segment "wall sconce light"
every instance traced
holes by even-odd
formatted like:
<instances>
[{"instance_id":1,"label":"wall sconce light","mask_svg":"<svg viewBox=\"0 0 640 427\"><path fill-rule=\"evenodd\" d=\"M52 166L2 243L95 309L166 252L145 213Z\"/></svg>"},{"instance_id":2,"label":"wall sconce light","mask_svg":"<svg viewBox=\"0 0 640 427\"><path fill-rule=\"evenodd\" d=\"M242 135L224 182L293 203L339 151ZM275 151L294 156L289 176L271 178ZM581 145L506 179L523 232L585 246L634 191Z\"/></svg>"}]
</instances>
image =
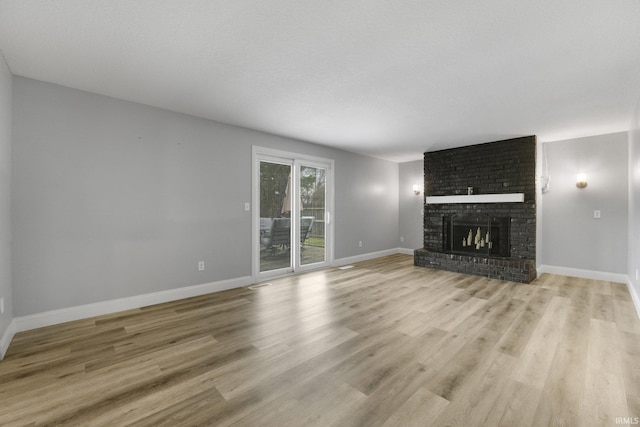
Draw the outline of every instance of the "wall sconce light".
<instances>
[{"instance_id":1,"label":"wall sconce light","mask_svg":"<svg viewBox=\"0 0 640 427\"><path fill-rule=\"evenodd\" d=\"M577 174L577 178L576 187L582 189L587 187L587 181L586 174L582 173Z\"/></svg>"},{"instance_id":2,"label":"wall sconce light","mask_svg":"<svg viewBox=\"0 0 640 427\"><path fill-rule=\"evenodd\" d=\"M417 184L413 184L413 190L415 194L416 195L420 195L421 191L421 189L419 185Z\"/></svg>"}]
</instances>

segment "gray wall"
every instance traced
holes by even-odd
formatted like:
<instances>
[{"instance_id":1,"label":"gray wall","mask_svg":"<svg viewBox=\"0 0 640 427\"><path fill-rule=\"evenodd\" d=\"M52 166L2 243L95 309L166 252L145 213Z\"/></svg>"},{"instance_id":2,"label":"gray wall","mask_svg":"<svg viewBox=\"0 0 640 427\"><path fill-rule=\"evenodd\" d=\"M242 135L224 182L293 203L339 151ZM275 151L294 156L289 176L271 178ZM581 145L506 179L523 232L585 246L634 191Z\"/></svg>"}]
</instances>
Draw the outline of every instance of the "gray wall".
<instances>
[{"instance_id":1,"label":"gray wall","mask_svg":"<svg viewBox=\"0 0 640 427\"><path fill-rule=\"evenodd\" d=\"M336 190L335 223L336 259L365 254L383 250L397 248L398 236L398 164L391 162L337 150L326 151L323 157L336 159ZM363 247L358 247L358 241L363 241ZM289 148L294 151L295 146Z\"/></svg>"},{"instance_id":2,"label":"gray wall","mask_svg":"<svg viewBox=\"0 0 640 427\"><path fill-rule=\"evenodd\" d=\"M636 275L640 276L640 99L634 113L629 133L629 178L629 239L628 276L637 296L640 296L640 282Z\"/></svg>"},{"instance_id":3,"label":"gray wall","mask_svg":"<svg viewBox=\"0 0 640 427\"><path fill-rule=\"evenodd\" d=\"M0 298L3 297L5 302L5 312L0 317L0 338L5 333L13 317L11 270L11 218L10 211L11 169L11 139L12 117L12 75L0 52Z\"/></svg>"},{"instance_id":4,"label":"gray wall","mask_svg":"<svg viewBox=\"0 0 640 427\"><path fill-rule=\"evenodd\" d=\"M628 190L628 153L627 132L546 143L549 172L551 179L549 192L543 194L542 264L620 274L627 274ZM580 171L587 174L588 187L580 190L576 186L576 176ZM601 219L594 219L594 210L601 210Z\"/></svg>"},{"instance_id":5,"label":"gray wall","mask_svg":"<svg viewBox=\"0 0 640 427\"><path fill-rule=\"evenodd\" d=\"M240 128L15 76L14 80L12 205L13 209L13 282L15 315L26 315L61 308L250 275L251 214L244 211L244 202L251 201L251 146L255 145L334 159L336 172L335 257L341 258L398 247L398 164ZM206 272L197 272L197 260L206 261Z\"/></svg>"},{"instance_id":6,"label":"gray wall","mask_svg":"<svg viewBox=\"0 0 640 427\"><path fill-rule=\"evenodd\" d=\"M416 196L412 188L414 184L418 184L422 189L424 180L424 160L402 163L399 166L399 231L400 237L404 238L404 242L399 242L399 247L411 249L415 249L423 247L423 224L422 213L424 197L424 193L422 190L420 196Z\"/></svg>"}]
</instances>

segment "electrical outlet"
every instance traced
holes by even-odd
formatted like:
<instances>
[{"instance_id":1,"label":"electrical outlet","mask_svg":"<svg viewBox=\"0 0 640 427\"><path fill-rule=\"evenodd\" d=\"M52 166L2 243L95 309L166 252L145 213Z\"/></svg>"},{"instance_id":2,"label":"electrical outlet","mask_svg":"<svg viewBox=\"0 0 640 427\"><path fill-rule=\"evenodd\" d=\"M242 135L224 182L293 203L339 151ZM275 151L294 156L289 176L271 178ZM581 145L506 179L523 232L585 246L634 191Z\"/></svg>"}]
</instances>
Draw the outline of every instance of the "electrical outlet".
<instances>
[{"instance_id":1,"label":"electrical outlet","mask_svg":"<svg viewBox=\"0 0 640 427\"><path fill-rule=\"evenodd\" d=\"M594 218L596 219L600 219L601 217L601 211L599 210L594 210Z\"/></svg>"},{"instance_id":2,"label":"electrical outlet","mask_svg":"<svg viewBox=\"0 0 640 427\"><path fill-rule=\"evenodd\" d=\"M358 242L358 247L362 247L363 246L363 242L361 241Z\"/></svg>"},{"instance_id":3,"label":"electrical outlet","mask_svg":"<svg viewBox=\"0 0 640 427\"><path fill-rule=\"evenodd\" d=\"M244 210L246 211L250 211L250 204L249 202L245 202L244 205Z\"/></svg>"},{"instance_id":4,"label":"electrical outlet","mask_svg":"<svg viewBox=\"0 0 640 427\"><path fill-rule=\"evenodd\" d=\"M402 236L400 236L400 242L404 242L404 237Z\"/></svg>"},{"instance_id":5,"label":"electrical outlet","mask_svg":"<svg viewBox=\"0 0 640 427\"><path fill-rule=\"evenodd\" d=\"M2 298L4 297L0 298L0 314L3 314L5 310L4 298Z\"/></svg>"},{"instance_id":6,"label":"electrical outlet","mask_svg":"<svg viewBox=\"0 0 640 427\"><path fill-rule=\"evenodd\" d=\"M203 261L199 261L198 266L198 271L204 271L205 269L205 262Z\"/></svg>"}]
</instances>

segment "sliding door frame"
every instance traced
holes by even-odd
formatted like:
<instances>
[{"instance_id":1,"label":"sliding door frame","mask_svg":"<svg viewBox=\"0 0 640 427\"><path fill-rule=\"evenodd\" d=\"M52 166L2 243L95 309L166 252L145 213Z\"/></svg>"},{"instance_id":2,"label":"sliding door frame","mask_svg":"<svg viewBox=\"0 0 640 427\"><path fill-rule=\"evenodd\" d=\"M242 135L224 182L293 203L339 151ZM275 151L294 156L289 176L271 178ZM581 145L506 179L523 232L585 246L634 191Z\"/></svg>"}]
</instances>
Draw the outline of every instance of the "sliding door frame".
<instances>
[{"instance_id":1,"label":"sliding door frame","mask_svg":"<svg viewBox=\"0 0 640 427\"><path fill-rule=\"evenodd\" d=\"M254 283L276 277L331 266L334 261L334 194L335 190L334 175L334 160L296 153L257 146L252 146L252 203L251 248L252 279ZM299 174L301 166L308 166L326 169L325 184L325 258L324 262L305 265L300 264L300 220L301 212L297 209L292 209L291 244L292 263L290 267L264 272L260 272L260 161L272 162L291 165L291 180L293 188L293 201L300 200Z\"/></svg>"}]
</instances>

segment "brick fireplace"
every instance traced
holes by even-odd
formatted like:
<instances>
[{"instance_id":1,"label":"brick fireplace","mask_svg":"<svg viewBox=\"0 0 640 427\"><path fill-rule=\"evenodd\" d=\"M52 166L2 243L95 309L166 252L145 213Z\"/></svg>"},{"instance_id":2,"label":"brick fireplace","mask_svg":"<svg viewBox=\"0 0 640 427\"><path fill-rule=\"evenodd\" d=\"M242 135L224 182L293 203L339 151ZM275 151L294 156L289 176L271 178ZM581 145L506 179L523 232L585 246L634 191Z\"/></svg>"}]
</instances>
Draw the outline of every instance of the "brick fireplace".
<instances>
[{"instance_id":1,"label":"brick fireplace","mask_svg":"<svg viewBox=\"0 0 640 427\"><path fill-rule=\"evenodd\" d=\"M477 145L425 153L424 160L425 181L424 228L424 247L414 252L414 265L435 268L505 280L528 283L536 278L536 199L535 182L536 140L535 135Z\"/></svg>"}]
</instances>

